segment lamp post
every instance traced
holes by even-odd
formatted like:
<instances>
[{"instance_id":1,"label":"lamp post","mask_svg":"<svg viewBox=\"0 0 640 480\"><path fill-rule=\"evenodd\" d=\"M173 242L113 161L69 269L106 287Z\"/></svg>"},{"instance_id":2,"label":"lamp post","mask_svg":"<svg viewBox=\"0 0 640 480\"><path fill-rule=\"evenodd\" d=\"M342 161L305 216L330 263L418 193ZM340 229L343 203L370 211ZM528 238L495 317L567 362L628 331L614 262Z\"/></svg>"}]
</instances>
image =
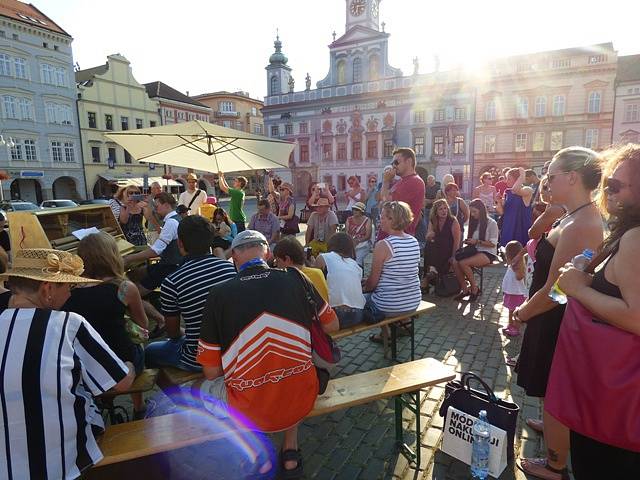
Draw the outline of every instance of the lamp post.
<instances>
[{"instance_id":1,"label":"lamp post","mask_svg":"<svg viewBox=\"0 0 640 480\"><path fill-rule=\"evenodd\" d=\"M0 135L0 146L6 146L7 150L7 155L9 158L10 151L16 144L12 137L8 136L6 140L3 135ZM10 178L6 172L0 172L0 201L4 201L4 195L2 185L2 180L6 180Z\"/></svg>"}]
</instances>

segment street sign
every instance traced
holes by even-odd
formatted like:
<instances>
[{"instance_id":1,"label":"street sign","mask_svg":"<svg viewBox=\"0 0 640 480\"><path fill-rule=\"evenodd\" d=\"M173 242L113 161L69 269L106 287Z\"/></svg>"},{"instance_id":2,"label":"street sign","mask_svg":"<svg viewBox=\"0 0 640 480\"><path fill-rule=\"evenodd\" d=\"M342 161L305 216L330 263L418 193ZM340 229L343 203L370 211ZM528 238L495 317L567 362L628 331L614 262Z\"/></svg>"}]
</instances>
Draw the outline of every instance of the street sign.
<instances>
[{"instance_id":1,"label":"street sign","mask_svg":"<svg viewBox=\"0 0 640 480\"><path fill-rule=\"evenodd\" d=\"M21 170L20 173L20 177L25 178L29 178L44 177L44 172L42 171L35 171Z\"/></svg>"}]
</instances>

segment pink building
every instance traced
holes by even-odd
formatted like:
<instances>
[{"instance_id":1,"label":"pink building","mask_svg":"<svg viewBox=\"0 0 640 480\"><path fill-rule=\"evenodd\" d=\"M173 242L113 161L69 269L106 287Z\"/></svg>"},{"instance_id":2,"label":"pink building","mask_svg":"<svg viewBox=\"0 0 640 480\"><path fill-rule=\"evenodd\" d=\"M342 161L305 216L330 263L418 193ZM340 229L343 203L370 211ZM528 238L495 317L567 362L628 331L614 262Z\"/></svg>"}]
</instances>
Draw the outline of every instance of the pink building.
<instances>
[{"instance_id":1,"label":"pink building","mask_svg":"<svg viewBox=\"0 0 640 480\"><path fill-rule=\"evenodd\" d=\"M640 143L640 55L630 55L618 57L618 70L616 80L616 90L615 109L613 131L613 143L624 143L629 142Z\"/></svg>"}]
</instances>

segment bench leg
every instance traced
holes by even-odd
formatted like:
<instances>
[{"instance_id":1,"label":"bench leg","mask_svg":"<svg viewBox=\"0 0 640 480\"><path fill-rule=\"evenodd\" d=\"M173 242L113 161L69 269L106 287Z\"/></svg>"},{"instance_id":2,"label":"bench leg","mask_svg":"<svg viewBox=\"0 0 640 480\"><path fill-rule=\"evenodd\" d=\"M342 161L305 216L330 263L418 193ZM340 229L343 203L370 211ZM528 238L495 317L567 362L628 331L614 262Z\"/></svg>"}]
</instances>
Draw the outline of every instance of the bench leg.
<instances>
[{"instance_id":1,"label":"bench leg","mask_svg":"<svg viewBox=\"0 0 640 480\"><path fill-rule=\"evenodd\" d=\"M410 322L410 330L411 352L411 361L414 361L415 359L415 316L412 316Z\"/></svg>"},{"instance_id":2,"label":"bench leg","mask_svg":"<svg viewBox=\"0 0 640 480\"><path fill-rule=\"evenodd\" d=\"M391 325L390 323L391 337L391 359L395 361L397 360L397 327L396 323L392 323Z\"/></svg>"},{"instance_id":3,"label":"bench leg","mask_svg":"<svg viewBox=\"0 0 640 480\"><path fill-rule=\"evenodd\" d=\"M395 427L396 445L400 453L408 460L410 464L415 464L416 468L420 466L421 460L420 435L421 431L420 416L420 391L408 393L404 395L399 395L394 398L395 408ZM415 416L415 432L416 444L415 451L410 448L404 441L403 437L402 418L402 411L406 406Z\"/></svg>"}]
</instances>

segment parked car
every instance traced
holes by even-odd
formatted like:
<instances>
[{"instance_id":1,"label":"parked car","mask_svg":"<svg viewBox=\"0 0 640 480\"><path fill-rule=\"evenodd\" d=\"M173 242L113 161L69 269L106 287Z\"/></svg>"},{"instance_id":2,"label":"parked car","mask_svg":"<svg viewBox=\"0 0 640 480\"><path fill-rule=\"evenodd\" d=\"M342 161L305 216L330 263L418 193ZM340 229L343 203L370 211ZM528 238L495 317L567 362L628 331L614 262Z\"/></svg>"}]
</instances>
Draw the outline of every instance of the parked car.
<instances>
[{"instance_id":1,"label":"parked car","mask_svg":"<svg viewBox=\"0 0 640 480\"><path fill-rule=\"evenodd\" d=\"M39 210L40 208L39 206L31 202L23 201L9 200L11 201L6 201L0 202L0 209L4 211L4 212L21 211Z\"/></svg>"},{"instance_id":2,"label":"parked car","mask_svg":"<svg viewBox=\"0 0 640 480\"><path fill-rule=\"evenodd\" d=\"M52 200L46 200L41 203L41 208L48 208L77 207L78 205L77 203L71 200L65 199L56 199Z\"/></svg>"},{"instance_id":3,"label":"parked car","mask_svg":"<svg viewBox=\"0 0 640 480\"><path fill-rule=\"evenodd\" d=\"M109 199L105 199L102 198L98 199L94 199L82 200L79 205L109 205L110 201Z\"/></svg>"}]
</instances>

